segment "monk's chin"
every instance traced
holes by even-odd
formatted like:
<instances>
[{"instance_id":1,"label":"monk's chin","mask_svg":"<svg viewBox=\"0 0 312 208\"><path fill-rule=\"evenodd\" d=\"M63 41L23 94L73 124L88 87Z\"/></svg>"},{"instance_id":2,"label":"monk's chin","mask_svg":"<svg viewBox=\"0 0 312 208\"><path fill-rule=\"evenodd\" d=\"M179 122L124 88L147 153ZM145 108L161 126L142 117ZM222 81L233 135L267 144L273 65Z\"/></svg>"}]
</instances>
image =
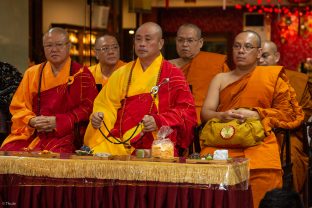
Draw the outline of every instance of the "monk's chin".
<instances>
[{"instance_id":1,"label":"monk's chin","mask_svg":"<svg viewBox=\"0 0 312 208\"><path fill-rule=\"evenodd\" d=\"M194 56L191 54L182 54L179 56L183 59L192 59Z\"/></svg>"}]
</instances>

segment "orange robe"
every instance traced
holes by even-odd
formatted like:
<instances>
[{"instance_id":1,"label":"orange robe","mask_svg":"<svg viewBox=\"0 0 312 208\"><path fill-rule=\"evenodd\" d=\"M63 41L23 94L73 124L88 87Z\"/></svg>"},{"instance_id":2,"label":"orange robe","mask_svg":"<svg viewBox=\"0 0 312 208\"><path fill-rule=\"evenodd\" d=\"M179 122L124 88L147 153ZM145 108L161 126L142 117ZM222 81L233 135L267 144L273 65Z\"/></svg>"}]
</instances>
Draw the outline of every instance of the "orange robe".
<instances>
[{"instance_id":1,"label":"orange robe","mask_svg":"<svg viewBox=\"0 0 312 208\"><path fill-rule=\"evenodd\" d=\"M100 63L97 64L89 67L89 69L93 76L95 80L96 84L97 85L101 85L103 87L107 82L109 77L104 76L101 71L101 68ZM116 63L114 70L114 71L122 66L126 64L126 63L120 60Z\"/></svg>"},{"instance_id":2,"label":"orange robe","mask_svg":"<svg viewBox=\"0 0 312 208\"><path fill-rule=\"evenodd\" d=\"M22 80L18 88L13 97L10 107L10 111L12 115L12 123L11 134L2 142L1 150L10 150L19 151L26 147L36 151L47 150L55 152L71 152L75 149L74 144L74 124L81 121L88 121L90 115L92 111L93 101L97 93L93 77L87 68L82 68L79 64L72 62L69 57L63 67L55 77L48 61L42 70L41 64L33 66L26 71ZM56 129L52 132L36 132L35 129L28 125L30 119L38 115L49 116L56 116ZM38 97L38 90L40 75L41 79L40 100ZM40 108L37 106L40 102Z\"/></svg>"},{"instance_id":3,"label":"orange robe","mask_svg":"<svg viewBox=\"0 0 312 208\"><path fill-rule=\"evenodd\" d=\"M219 54L207 52L203 52L201 51L193 58L191 62L181 67L182 70L191 88L194 98L198 121L200 122L200 114L203 103L205 98L207 94L208 88L213 77L217 74L221 72L226 72L230 70L226 64L226 56Z\"/></svg>"},{"instance_id":4,"label":"orange robe","mask_svg":"<svg viewBox=\"0 0 312 208\"><path fill-rule=\"evenodd\" d=\"M281 164L279 154L279 149L276 138L271 129L275 127L292 129L300 125L304 117L302 110L299 106L295 98L295 92L290 86L284 72L280 66L271 67L258 67L252 72L246 75L239 80L229 85L220 92L220 99L217 111L222 112L230 109L242 107L252 108L258 111L262 123L267 136L260 145L242 149L229 149L229 155L232 157L245 157L250 159L250 183L252 188L253 194L254 207L258 207L260 201L266 192L274 188L282 186L282 175ZM210 147L204 147L201 154L213 153L216 148Z\"/></svg>"},{"instance_id":5,"label":"orange robe","mask_svg":"<svg viewBox=\"0 0 312 208\"><path fill-rule=\"evenodd\" d=\"M294 89L296 93L296 98L303 110L305 114L305 120L308 120L309 118L312 114L312 84L310 81L309 83L309 78L306 74L290 70L286 70L286 74L289 80L290 84Z\"/></svg>"},{"instance_id":6,"label":"orange robe","mask_svg":"<svg viewBox=\"0 0 312 208\"><path fill-rule=\"evenodd\" d=\"M291 158L292 164L293 182L295 190L300 193L301 191L307 175L308 162L309 160L305 150L304 149L302 141L303 137L301 129L291 133ZM286 70L286 74L292 87L293 87L296 93L296 98L303 110L305 114L305 122L312 114L312 83L308 82L309 77L305 74L296 71ZM310 90L309 88L310 85Z\"/></svg>"}]
</instances>

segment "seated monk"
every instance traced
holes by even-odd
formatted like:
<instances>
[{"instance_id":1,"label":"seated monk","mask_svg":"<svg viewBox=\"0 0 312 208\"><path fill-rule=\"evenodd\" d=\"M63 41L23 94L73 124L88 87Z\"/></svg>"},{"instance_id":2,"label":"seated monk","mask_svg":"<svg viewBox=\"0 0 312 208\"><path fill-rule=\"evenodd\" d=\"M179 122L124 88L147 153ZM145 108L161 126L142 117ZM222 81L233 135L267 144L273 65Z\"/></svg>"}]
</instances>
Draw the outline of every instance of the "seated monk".
<instances>
[{"instance_id":1,"label":"seated monk","mask_svg":"<svg viewBox=\"0 0 312 208\"><path fill-rule=\"evenodd\" d=\"M291 129L300 125L304 117L303 113L296 100L294 91L290 86L283 70L281 66L261 67L257 67L257 62L261 55L261 40L258 34L252 31L245 31L238 34L235 38L233 49L233 58L236 68L232 71L216 75L212 81L205 100L201 114L203 123L214 118L219 119L221 123L237 119L237 121L243 124L251 119L260 122L257 131L262 129L263 133L262 140L258 141L256 145L247 147L239 146L226 146L229 152L229 157L244 157L250 159L250 180L253 196L254 207L258 207L260 201L268 190L282 187L282 172L278 146L276 138L272 130L274 128L286 128ZM208 138L201 136L204 146L201 152L202 155L211 154L220 147L211 146L207 145ZM209 121L202 131L202 135L205 135L205 128L209 129ZM231 137L235 137L235 129ZM222 132L215 132L219 135Z\"/></svg>"},{"instance_id":2,"label":"seated monk","mask_svg":"<svg viewBox=\"0 0 312 208\"><path fill-rule=\"evenodd\" d=\"M134 42L135 52L138 58L122 67L112 74L108 81L95 100L92 116L84 138L84 143L92 149L95 153L102 152L110 153L114 155L125 155L132 154L134 149L151 149L151 145L155 138L156 132L161 126L170 126L174 131L167 137L175 144L175 155L178 155L178 150L187 148L193 139L193 129L196 124L196 114L193 98L187 83L181 71L164 59L160 52L164 42L162 38L162 30L158 24L152 22L148 22L140 26L136 32Z\"/></svg>"},{"instance_id":3,"label":"seated monk","mask_svg":"<svg viewBox=\"0 0 312 208\"><path fill-rule=\"evenodd\" d=\"M203 39L201 36L201 29L197 26L193 24L184 24L179 27L177 32L176 43L176 48L179 58L170 60L170 62L175 65L182 70L190 86L195 100L195 104L198 120L200 123L200 114L201 110L210 82L215 75L221 72L225 72L230 70L226 64L226 56L220 54L200 51L203 45Z\"/></svg>"},{"instance_id":4,"label":"seated monk","mask_svg":"<svg viewBox=\"0 0 312 208\"><path fill-rule=\"evenodd\" d=\"M302 143L303 137L301 127L296 130L291 132L291 157L292 165L293 183L295 191L300 192L302 191L303 185L307 176L308 163L309 159L306 151L304 151L303 142ZM312 83L309 83L307 75L296 71L286 70L286 74L289 79L290 84L294 89L296 93L296 98L303 110L305 114L305 121L307 121L312 114ZM272 66L277 65L280 58L280 54L275 43L271 41L265 41L262 46L262 55L260 59L258 64L262 66ZM279 141L280 146L282 142L282 137L277 137ZM309 85L311 89L309 91Z\"/></svg>"},{"instance_id":5,"label":"seated monk","mask_svg":"<svg viewBox=\"0 0 312 208\"><path fill-rule=\"evenodd\" d=\"M97 64L89 67L89 69L94 77L97 86L99 90L105 85L110 75L117 69L125 64L124 62L120 60L120 52L119 45L115 37L111 35L105 35L96 39L95 44L95 51L96 59L100 62Z\"/></svg>"},{"instance_id":6,"label":"seated monk","mask_svg":"<svg viewBox=\"0 0 312 208\"><path fill-rule=\"evenodd\" d=\"M3 142L0 150L5 151L41 151L45 150L55 152L62 152L71 153L76 149L74 145L74 125L79 122L88 120L92 111L93 101L97 94L94 78L87 68L80 65L72 61L69 56L70 46L68 34L63 28L51 28L43 37L43 46L47 62L33 66L26 70L25 74L18 88L13 97L10 107L10 111L12 115L12 124L11 133Z\"/></svg>"}]
</instances>

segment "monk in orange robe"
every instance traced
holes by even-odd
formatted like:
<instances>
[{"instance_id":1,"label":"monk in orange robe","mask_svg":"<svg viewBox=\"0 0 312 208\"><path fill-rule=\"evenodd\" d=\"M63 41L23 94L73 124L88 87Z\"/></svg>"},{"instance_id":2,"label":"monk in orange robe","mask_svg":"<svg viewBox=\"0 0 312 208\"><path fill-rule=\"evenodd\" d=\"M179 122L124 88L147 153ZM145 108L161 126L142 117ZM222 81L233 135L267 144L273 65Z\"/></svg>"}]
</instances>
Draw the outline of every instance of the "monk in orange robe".
<instances>
[{"instance_id":1,"label":"monk in orange robe","mask_svg":"<svg viewBox=\"0 0 312 208\"><path fill-rule=\"evenodd\" d=\"M217 74L221 72L230 71L226 63L226 56L221 54L206 52L201 52L200 50L203 45L203 39L201 36L201 29L193 24L184 24L179 27L177 32L176 43L176 48L179 58L171 60L169 61L182 70L191 88L195 101L195 105L199 123L200 121L200 114L203 103L210 83L213 77Z\"/></svg>"},{"instance_id":2,"label":"monk in orange robe","mask_svg":"<svg viewBox=\"0 0 312 208\"><path fill-rule=\"evenodd\" d=\"M233 60L236 65L236 69L230 72L218 74L212 81L205 101L203 107L201 115L203 121L207 121L213 118L216 118L223 122L229 121L235 119L242 123L251 118L261 121L266 136L259 144L249 147L231 148L231 146L227 146L230 157L244 157L250 159L250 182L253 194L254 207L258 207L260 201L267 191L282 186L282 172L277 141L272 129L277 127L284 128L294 128L300 125L304 117L303 113L296 100L294 91L290 86L286 76L282 68L278 66L267 69L267 67L257 67L257 62L261 55L261 39L257 33L250 31L244 31L236 36L233 47ZM211 154L218 148L206 145L201 152L202 155ZM201 137L205 145L207 138ZM202 133L204 135L205 127Z\"/></svg>"},{"instance_id":3,"label":"monk in orange robe","mask_svg":"<svg viewBox=\"0 0 312 208\"><path fill-rule=\"evenodd\" d=\"M10 111L12 115L12 123L11 134L2 142L1 151L41 151L45 150L55 152L73 152L75 149L74 142L74 124L83 121L88 121L90 115L92 111L93 101L97 94L95 83L92 75L86 67L81 67L78 63L72 62L69 56L70 46L67 32L61 28L51 28L43 37L43 43L45 55L48 61L44 63L30 67L26 72L12 100L10 107Z\"/></svg>"},{"instance_id":4,"label":"monk in orange robe","mask_svg":"<svg viewBox=\"0 0 312 208\"><path fill-rule=\"evenodd\" d=\"M152 143L156 138L157 130L164 126L168 126L174 131L167 136L174 144L174 153L177 156L180 149L187 149L193 139L193 129L196 124L196 114L193 98L187 83L181 71L163 58L160 52L164 42L162 38L162 29L158 24L151 22L147 22L140 26L136 32L134 44L135 50L138 57L135 61L131 62L114 72L95 100L91 121L87 129L84 140L86 146L88 146L96 153L106 152L115 155L122 155L133 154L135 149L151 149Z\"/></svg>"},{"instance_id":5,"label":"monk in orange robe","mask_svg":"<svg viewBox=\"0 0 312 208\"><path fill-rule=\"evenodd\" d=\"M117 69L125 64L124 62L120 60L120 52L119 45L116 38L114 36L110 35L105 35L96 39L95 46L95 53L96 57L99 62L98 64L89 67L89 69L94 77L97 86L99 90L105 85L110 75Z\"/></svg>"},{"instance_id":6,"label":"monk in orange robe","mask_svg":"<svg viewBox=\"0 0 312 208\"><path fill-rule=\"evenodd\" d=\"M308 158L307 151L304 151L303 142L302 143L303 137L301 129L300 127L299 129L291 132L291 158L292 164L293 184L296 191L300 193L302 191L303 185L306 179L309 159ZM286 74L289 79L290 84L294 89L296 93L296 98L303 110L305 114L305 122L311 117L312 113L312 94L311 96L312 89L308 89L312 87L312 83L308 81L309 77L305 74L296 71L286 70ZM258 64L262 66L272 66L277 65L280 58L280 54L275 43L271 41L265 41L262 46L263 52ZM280 146L283 140L279 139Z\"/></svg>"}]
</instances>

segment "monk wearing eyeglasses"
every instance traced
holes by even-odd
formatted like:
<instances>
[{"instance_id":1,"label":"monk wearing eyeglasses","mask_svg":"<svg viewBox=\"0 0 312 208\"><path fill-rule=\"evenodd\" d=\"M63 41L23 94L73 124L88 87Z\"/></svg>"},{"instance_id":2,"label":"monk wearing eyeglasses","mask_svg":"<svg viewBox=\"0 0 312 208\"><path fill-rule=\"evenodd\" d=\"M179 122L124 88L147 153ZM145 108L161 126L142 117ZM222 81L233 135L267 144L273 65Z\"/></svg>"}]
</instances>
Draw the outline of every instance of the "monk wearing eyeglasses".
<instances>
[{"instance_id":1,"label":"monk wearing eyeglasses","mask_svg":"<svg viewBox=\"0 0 312 208\"><path fill-rule=\"evenodd\" d=\"M292 167L293 181L294 189L300 194L307 176L309 159L303 146L303 137L302 132L300 127L297 131L291 131L291 157ZM296 98L299 103L302 107L305 114L305 122L312 116L312 83L308 81L309 77L305 74L296 71L286 70L286 74L289 79L290 83L294 89L296 93ZM280 58L280 54L275 43L271 41L265 41L262 46L262 50L263 50L261 58L259 60L258 64L262 66L276 66ZM282 142L278 140L280 143Z\"/></svg>"},{"instance_id":2,"label":"monk wearing eyeglasses","mask_svg":"<svg viewBox=\"0 0 312 208\"><path fill-rule=\"evenodd\" d=\"M196 124L196 115L193 98L184 76L180 70L164 59L160 51L163 47L164 41L162 37L162 30L160 26L153 22L146 22L136 30L134 42L135 52L138 57L135 61L130 62L113 73L95 100L91 120L87 129L84 140L85 145L96 153L109 153L115 155L127 155L132 154L135 149L150 149L159 129L163 126L168 126L174 131L167 136L174 143L175 155L177 156L180 149L186 149L193 140L193 129Z\"/></svg>"},{"instance_id":3,"label":"monk wearing eyeglasses","mask_svg":"<svg viewBox=\"0 0 312 208\"><path fill-rule=\"evenodd\" d=\"M41 64L33 66L27 69L21 82L13 97L10 107L10 111L12 115L12 123L11 134L2 142L1 151L45 151L71 153L76 149L75 142L74 128L75 124L84 121L88 121L90 115L92 111L93 101L97 94L94 78L88 69L72 61L70 57L70 46L68 34L63 28L52 28L43 35L43 44L45 56L47 61Z\"/></svg>"},{"instance_id":4,"label":"monk wearing eyeglasses","mask_svg":"<svg viewBox=\"0 0 312 208\"><path fill-rule=\"evenodd\" d=\"M113 72L117 69L125 64L124 62L120 60L120 50L119 45L116 38L114 36L110 35L105 35L96 39L95 44L95 49L94 47L96 58L99 62L98 64L89 67L89 69L93 75L94 76L97 87L99 90L106 84L108 79Z\"/></svg>"},{"instance_id":5,"label":"monk wearing eyeglasses","mask_svg":"<svg viewBox=\"0 0 312 208\"><path fill-rule=\"evenodd\" d=\"M289 83L283 67L279 66L257 66L257 63L261 56L262 51L261 44L261 39L259 35L252 31L245 31L238 34L235 38L233 48L233 58L236 68L232 71L216 75L211 82L201 113L202 121L208 121L205 126L201 134L201 138L205 145L201 152L202 155L211 154L220 147L208 145L211 138L205 137L209 131L209 127L211 119L218 119L220 124L237 119L243 125L251 119L252 119L260 125L250 128L250 133L254 132L260 128L264 133L262 139L253 145L247 146L241 146L228 144L227 148L230 157L244 157L249 159L250 173L250 181L253 197L254 207L258 207L260 201L268 191L282 186L282 171L278 145L276 137L272 130L274 128L281 128L292 129L298 127L304 119L304 114L296 99L296 95ZM236 132L233 126L230 136L219 138L228 140L243 132ZM216 139L222 132L222 128L220 132L216 132Z\"/></svg>"},{"instance_id":6,"label":"monk wearing eyeglasses","mask_svg":"<svg viewBox=\"0 0 312 208\"><path fill-rule=\"evenodd\" d=\"M198 121L200 121L200 114L204 99L207 93L210 82L215 75L221 72L230 71L226 63L226 55L208 52L201 51L203 44L203 39L201 35L201 30L197 25L187 23L180 26L177 32L176 43L176 48L179 58L171 60L169 61L182 70L190 86L193 95L195 100L195 104L197 113Z\"/></svg>"}]
</instances>

